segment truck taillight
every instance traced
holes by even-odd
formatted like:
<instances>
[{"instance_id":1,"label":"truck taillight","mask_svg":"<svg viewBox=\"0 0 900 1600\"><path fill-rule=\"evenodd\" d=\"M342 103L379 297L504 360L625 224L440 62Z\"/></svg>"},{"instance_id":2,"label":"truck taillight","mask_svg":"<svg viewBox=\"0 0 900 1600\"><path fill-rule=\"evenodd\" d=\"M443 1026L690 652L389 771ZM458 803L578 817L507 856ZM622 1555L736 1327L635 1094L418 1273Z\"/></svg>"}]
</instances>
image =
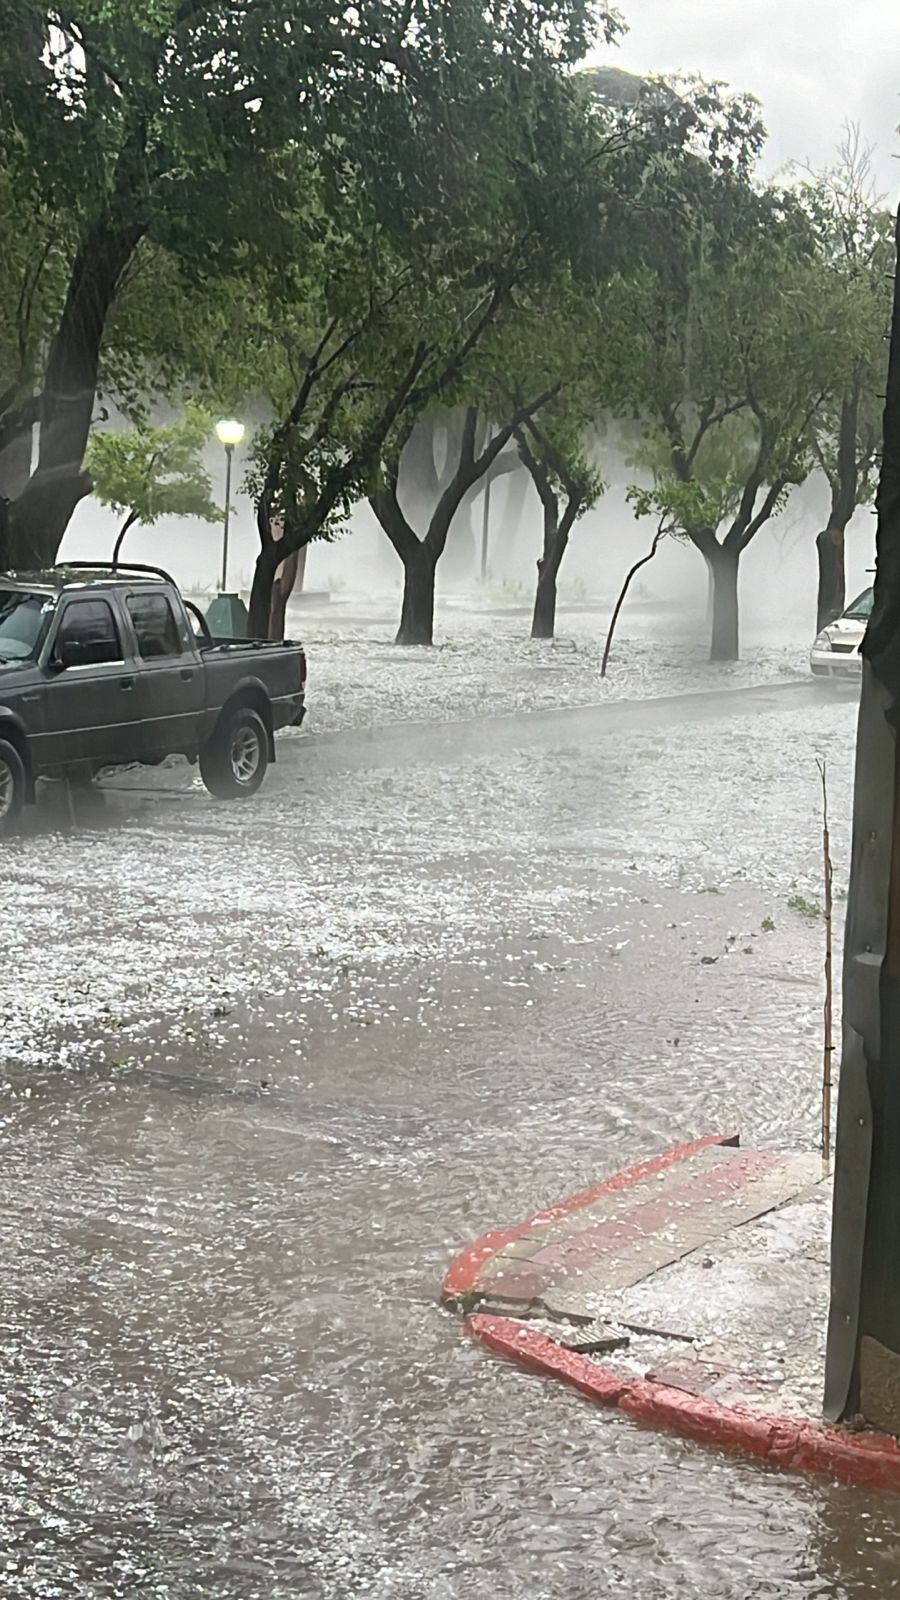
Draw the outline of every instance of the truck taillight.
<instances>
[{"instance_id":1,"label":"truck taillight","mask_svg":"<svg viewBox=\"0 0 900 1600\"><path fill-rule=\"evenodd\" d=\"M307 680L307 662L305 652L301 650L300 655L300 688L304 690Z\"/></svg>"}]
</instances>

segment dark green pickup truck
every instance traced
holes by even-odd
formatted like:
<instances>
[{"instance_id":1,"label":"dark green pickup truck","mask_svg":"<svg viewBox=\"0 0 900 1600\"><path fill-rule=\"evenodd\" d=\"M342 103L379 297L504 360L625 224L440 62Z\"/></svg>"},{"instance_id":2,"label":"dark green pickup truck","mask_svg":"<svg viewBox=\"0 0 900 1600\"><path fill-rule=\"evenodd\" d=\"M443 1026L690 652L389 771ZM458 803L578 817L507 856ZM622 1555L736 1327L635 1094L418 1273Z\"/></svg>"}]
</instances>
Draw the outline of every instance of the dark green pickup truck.
<instances>
[{"instance_id":1,"label":"dark green pickup truck","mask_svg":"<svg viewBox=\"0 0 900 1600\"><path fill-rule=\"evenodd\" d=\"M154 765L173 753L198 762L206 788L221 798L246 798L256 792L274 755L274 732L301 722L305 711L306 659L300 644L213 640L201 612L184 602L174 582L160 569L131 566L104 568L74 564L38 574L0 575L0 833L7 829L42 777L90 778L105 768L141 763Z\"/></svg>"}]
</instances>

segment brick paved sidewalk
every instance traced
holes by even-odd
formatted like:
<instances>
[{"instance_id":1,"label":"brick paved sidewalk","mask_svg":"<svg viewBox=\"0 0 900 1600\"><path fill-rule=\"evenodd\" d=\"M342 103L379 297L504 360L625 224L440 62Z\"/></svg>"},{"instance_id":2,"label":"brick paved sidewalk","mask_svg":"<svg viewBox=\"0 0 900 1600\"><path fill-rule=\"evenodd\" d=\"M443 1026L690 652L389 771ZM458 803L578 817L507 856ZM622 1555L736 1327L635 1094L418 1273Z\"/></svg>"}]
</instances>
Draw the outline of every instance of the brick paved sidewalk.
<instances>
[{"instance_id":1,"label":"brick paved sidewalk","mask_svg":"<svg viewBox=\"0 0 900 1600\"><path fill-rule=\"evenodd\" d=\"M469 1313L467 1329L485 1343L536 1371L563 1378L594 1398L663 1425L804 1470L824 1471L859 1482L900 1489L900 1451L891 1439L824 1427L820 1419L829 1282L828 1262L831 1184L818 1155L742 1150L735 1139L709 1137L641 1164L514 1227L495 1230L457 1257L445 1279L443 1299Z\"/></svg>"}]
</instances>

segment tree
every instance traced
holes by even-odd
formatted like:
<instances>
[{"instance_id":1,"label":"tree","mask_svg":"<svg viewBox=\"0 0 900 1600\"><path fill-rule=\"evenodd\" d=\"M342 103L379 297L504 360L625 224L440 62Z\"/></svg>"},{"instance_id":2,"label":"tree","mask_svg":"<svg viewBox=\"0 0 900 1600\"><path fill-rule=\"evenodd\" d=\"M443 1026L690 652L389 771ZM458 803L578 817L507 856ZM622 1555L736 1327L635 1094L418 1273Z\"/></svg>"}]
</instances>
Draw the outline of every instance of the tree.
<instances>
[{"instance_id":1,"label":"tree","mask_svg":"<svg viewBox=\"0 0 900 1600\"><path fill-rule=\"evenodd\" d=\"M386 459L380 485L371 493L370 502L378 520L404 566L404 591L400 625L396 639L397 644L432 645L433 637L435 570L446 545L450 526L464 498L500 456L517 429L551 397L548 391L518 406L511 417L478 449L477 441L479 417L477 407L468 406L453 471L422 536L417 535L401 508L399 493L399 455Z\"/></svg>"},{"instance_id":2,"label":"tree","mask_svg":"<svg viewBox=\"0 0 900 1600\"><path fill-rule=\"evenodd\" d=\"M6 156L0 139L0 215L3 231L4 267L0 289L0 505L16 498L27 483L31 469L31 438L29 429L11 427L8 419L30 400L43 353L52 332L53 311L65 281L67 251L64 227L31 191L24 189L16 166Z\"/></svg>"},{"instance_id":3,"label":"tree","mask_svg":"<svg viewBox=\"0 0 900 1600\"><path fill-rule=\"evenodd\" d=\"M521 137L522 105L518 106L508 153L493 138L485 143L494 158L499 149L516 175L516 185L493 181L487 238L478 234L479 207L472 202L493 169L480 152L481 169L473 175L459 237L471 240L472 260L482 259L475 282L492 287L488 313L482 317L483 298L467 312L461 297L455 332L449 327L437 343L447 354L466 329L476 330L437 381L437 390L475 407L505 433L508 419L528 396L541 393L555 398L539 419L524 417L515 430L521 457L536 484L544 512L544 539L533 627L536 637L553 635L558 570L574 523L600 493L601 483L589 464L589 446L608 398L602 379L604 364L622 362L605 335L603 293L614 274L631 269L643 252L645 230L659 228L668 203L667 182L658 181L652 223L646 196L648 173L661 179L688 156L703 129L711 140L719 137L715 118L744 130L744 115L724 110L718 95L691 91L685 97L654 91L613 109L589 77L572 85L566 98L539 105L540 146L528 124L522 154L514 142ZM406 564L406 596L399 638L408 639L410 619L420 608L425 619L422 633L430 640L435 562L427 554L444 550L447 534L432 538L441 521L441 497L435 495L433 520L416 543L399 537L399 491L387 531ZM418 384L402 405L404 447L419 403L435 396L430 384ZM502 277L491 263L490 245L504 236L503 217L508 221L509 252ZM385 462L385 480L392 489L399 455L396 446ZM414 573L416 585L431 587L424 607L409 592ZM373 501L384 525L389 503L378 493Z\"/></svg>"},{"instance_id":4,"label":"tree","mask_svg":"<svg viewBox=\"0 0 900 1600\"><path fill-rule=\"evenodd\" d=\"M113 561L117 562L126 533L136 524L152 525L164 516L192 516L211 523L222 520L222 510L213 502L211 480L200 457L213 432L210 415L197 405L190 405L175 423L155 428L147 426L124 431L111 430L93 433L84 461L97 499L124 517L113 551Z\"/></svg>"},{"instance_id":5,"label":"tree","mask_svg":"<svg viewBox=\"0 0 900 1600\"><path fill-rule=\"evenodd\" d=\"M884 339L890 313L891 222L872 183L870 151L862 144L858 128L849 126L840 147L836 164L819 174L806 171L798 193L809 217L834 293L835 317L833 329L831 390L816 419L812 448L830 489L827 525L817 536L817 632L842 613L846 602L845 571L845 531L858 506L869 503L874 495L881 431L880 402L884 373Z\"/></svg>"},{"instance_id":6,"label":"tree","mask_svg":"<svg viewBox=\"0 0 900 1600\"><path fill-rule=\"evenodd\" d=\"M593 273L581 283L569 263L561 263L551 281L536 294L519 297L515 316L509 320L487 362L498 392L487 402L509 414L522 405L525 396L542 391L551 397L541 408L521 420L513 430L516 448L511 464L522 466L535 488L542 510L542 538L532 625L532 639L554 637L558 573L575 524L603 492L602 480L591 464L592 449L599 432L606 399L603 380L607 329L603 312L603 273Z\"/></svg>"},{"instance_id":7,"label":"tree","mask_svg":"<svg viewBox=\"0 0 900 1600\"><path fill-rule=\"evenodd\" d=\"M344 10L313 0L298 18L246 0L222 8L200 0L164 0L136 7L121 0L78 0L63 12L38 0L3 0L4 53L0 65L0 168L37 217L50 215L61 260L54 259L46 338L32 372L25 364L6 388L0 422L5 446L36 434L35 466L20 491L2 503L0 563L26 565L52 562L73 508L90 487L83 461L112 319L143 254L170 253L190 276L199 280L283 254L288 243L280 224L295 199L286 187L299 168L276 158L290 151L315 167L325 184L339 184L351 154L387 214L413 164L397 143L410 103L444 106L443 85L459 81L488 98L512 58L568 63L582 56L601 26L614 33L616 19L584 0L486 9L475 0L458 0L451 11L424 0L369 0ZM455 131L447 120L443 140L449 146Z\"/></svg>"},{"instance_id":8,"label":"tree","mask_svg":"<svg viewBox=\"0 0 900 1600\"><path fill-rule=\"evenodd\" d=\"M829 392L829 353L834 309L804 221L791 197L773 190L760 194L729 179L727 185L711 182L708 211L692 217L683 237L680 269L673 283L657 271L628 286L632 315L644 349L636 365L646 392L635 408L642 417L643 441L634 462L653 473L652 511L668 520L704 557L712 584L711 660L737 660L739 649L738 575L740 558L763 526L783 504L791 486L803 481L812 468L815 419ZM717 210L725 208L718 229L710 231Z\"/></svg>"},{"instance_id":9,"label":"tree","mask_svg":"<svg viewBox=\"0 0 900 1600\"><path fill-rule=\"evenodd\" d=\"M399 494L413 527L426 526L456 470L467 407L437 407L417 419L404 446L400 463ZM511 450L496 457L481 479L466 493L450 525L445 553L442 558L444 571L464 582L472 579L476 569L476 535L472 514L478 495L484 493L487 486L519 467L518 456ZM487 419L480 413L479 446L489 426Z\"/></svg>"},{"instance_id":10,"label":"tree","mask_svg":"<svg viewBox=\"0 0 900 1600\"><path fill-rule=\"evenodd\" d=\"M586 250L578 236L587 193L599 215L599 191L609 192L615 154L624 144L618 131L599 137L585 119L582 97L552 71L533 62L525 75L510 61L490 101L470 94L455 107L455 139L449 151L433 104L412 107L420 138L415 146L416 173L398 187L411 198L408 215L397 202L389 227L359 174L347 171L340 195L328 192L329 244L318 272L307 262L291 293L279 291L268 313L276 359L266 381L278 421L259 435L252 479L261 543L249 613L254 631L268 615L272 576L284 554L339 530L356 498L392 484L413 426L443 404L453 411L482 404L491 375L486 366L500 329L515 316L518 296L538 293L566 252ZM283 517L284 536L277 546L270 533L272 514ZM419 172L429 149L429 192L422 192ZM410 559L406 572L426 576L426 563Z\"/></svg>"},{"instance_id":11,"label":"tree","mask_svg":"<svg viewBox=\"0 0 900 1600\"><path fill-rule=\"evenodd\" d=\"M554 430L552 418L545 428L543 420L531 417L516 430L519 453L539 496L543 515L543 533L531 633L533 639L554 638L558 574L573 528L580 517L595 503L603 488L601 479L588 462L580 440L562 437L562 429Z\"/></svg>"}]
</instances>

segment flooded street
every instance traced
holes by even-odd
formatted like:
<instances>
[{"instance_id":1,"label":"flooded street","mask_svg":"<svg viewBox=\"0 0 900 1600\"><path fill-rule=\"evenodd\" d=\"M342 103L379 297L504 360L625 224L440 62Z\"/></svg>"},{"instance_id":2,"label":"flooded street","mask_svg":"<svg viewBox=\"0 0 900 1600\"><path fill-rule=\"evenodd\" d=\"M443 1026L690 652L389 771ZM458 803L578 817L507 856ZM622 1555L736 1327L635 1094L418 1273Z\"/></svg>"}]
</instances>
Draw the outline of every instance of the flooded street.
<instances>
[{"instance_id":1,"label":"flooded street","mask_svg":"<svg viewBox=\"0 0 900 1600\"><path fill-rule=\"evenodd\" d=\"M875 1599L900 1589L900 1509L895 1499L780 1474L643 1428L490 1357L436 1303L443 1270L462 1243L681 1138L739 1128L749 1142L809 1150L818 1136L822 958L819 757L828 763L838 895L846 890L855 705L848 695L802 686L398 732L286 738L264 793L248 807L217 806L183 770L111 781L73 822L51 794L27 833L6 845L2 935L6 1056L0 1099L0 1537L3 1599L278 1600L366 1595L382 1600L594 1600L594 1596Z\"/></svg>"}]
</instances>

